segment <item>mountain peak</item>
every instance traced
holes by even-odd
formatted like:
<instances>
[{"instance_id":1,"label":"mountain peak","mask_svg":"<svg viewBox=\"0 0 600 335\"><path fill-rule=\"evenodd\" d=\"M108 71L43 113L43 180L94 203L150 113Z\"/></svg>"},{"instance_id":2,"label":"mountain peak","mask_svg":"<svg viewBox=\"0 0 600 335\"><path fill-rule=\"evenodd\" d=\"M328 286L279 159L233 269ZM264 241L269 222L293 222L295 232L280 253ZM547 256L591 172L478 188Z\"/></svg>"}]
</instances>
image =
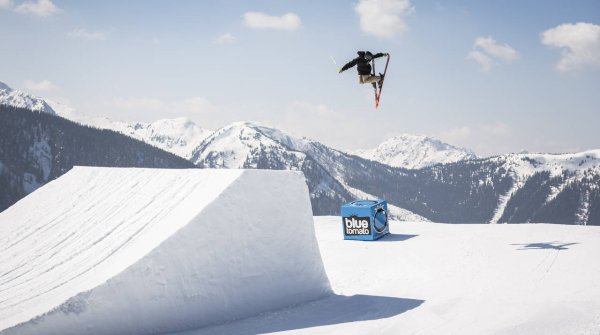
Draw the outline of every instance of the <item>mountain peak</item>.
<instances>
[{"instance_id":1,"label":"mountain peak","mask_svg":"<svg viewBox=\"0 0 600 335\"><path fill-rule=\"evenodd\" d=\"M14 90L4 83L0 81L0 105L5 105L19 108L23 108L38 112L42 112L52 114L56 114L54 110L42 99L38 97L32 95L18 90Z\"/></svg>"},{"instance_id":2,"label":"mountain peak","mask_svg":"<svg viewBox=\"0 0 600 335\"><path fill-rule=\"evenodd\" d=\"M420 168L441 163L450 163L465 159L476 158L476 155L471 151L467 149L456 147L432 137L422 135L406 134L402 134L387 139L374 149L367 149L357 150L351 153L364 158L376 161L396 167L400 167L412 169Z\"/></svg>"},{"instance_id":3,"label":"mountain peak","mask_svg":"<svg viewBox=\"0 0 600 335\"><path fill-rule=\"evenodd\" d=\"M238 122L234 122L225 127L226 128L255 128L266 127L260 123L256 121L236 121Z\"/></svg>"},{"instance_id":4,"label":"mountain peak","mask_svg":"<svg viewBox=\"0 0 600 335\"><path fill-rule=\"evenodd\" d=\"M4 90L11 91L13 90L6 84L0 81L0 90Z\"/></svg>"}]
</instances>

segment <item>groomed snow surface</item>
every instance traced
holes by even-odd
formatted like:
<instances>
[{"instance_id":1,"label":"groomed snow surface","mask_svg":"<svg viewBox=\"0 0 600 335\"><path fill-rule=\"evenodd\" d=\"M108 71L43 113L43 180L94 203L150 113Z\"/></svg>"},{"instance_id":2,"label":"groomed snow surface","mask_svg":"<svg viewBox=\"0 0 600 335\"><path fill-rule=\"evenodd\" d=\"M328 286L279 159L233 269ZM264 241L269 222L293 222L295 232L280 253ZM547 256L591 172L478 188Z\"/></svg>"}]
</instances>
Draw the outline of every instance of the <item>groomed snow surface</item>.
<instances>
[{"instance_id":1,"label":"groomed snow surface","mask_svg":"<svg viewBox=\"0 0 600 335\"><path fill-rule=\"evenodd\" d=\"M357 334L595 334L600 334L600 227L545 224L523 224L505 225L390 222L391 234L376 242L343 241L340 217L315 217L316 234L327 273L335 294L324 299L235 322L180 334L191 335L220 334Z\"/></svg>"},{"instance_id":2,"label":"groomed snow surface","mask_svg":"<svg viewBox=\"0 0 600 335\"><path fill-rule=\"evenodd\" d=\"M303 175L299 172L256 170L182 170L91 168L76 167L68 173L31 194L0 214L0 331L4 334L154 334L191 329L322 298L331 292L315 238L309 194Z\"/></svg>"},{"instance_id":3,"label":"groomed snow surface","mask_svg":"<svg viewBox=\"0 0 600 335\"><path fill-rule=\"evenodd\" d=\"M3 334L143 334L176 332L187 335L276 333L281 334L596 334L600 333L600 227L535 224L507 225L391 222L391 234L376 242L344 241L340 217L319 217L311 218L308 192L301 173L285 171L108 169L96 168L77 168L38 190L0 214L0 328Z\"/></svg>"}]
</instances>

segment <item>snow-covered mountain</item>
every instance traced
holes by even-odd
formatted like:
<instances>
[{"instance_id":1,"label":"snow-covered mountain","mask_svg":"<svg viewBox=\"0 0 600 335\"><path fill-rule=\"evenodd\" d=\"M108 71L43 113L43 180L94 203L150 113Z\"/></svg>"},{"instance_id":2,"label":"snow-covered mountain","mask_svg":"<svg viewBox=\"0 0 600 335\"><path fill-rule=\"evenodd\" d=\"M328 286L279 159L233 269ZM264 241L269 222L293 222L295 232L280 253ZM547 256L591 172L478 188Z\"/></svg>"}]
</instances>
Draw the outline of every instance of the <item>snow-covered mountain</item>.
<instances>
[{"instance_id":1,"label":"snow-covered mountain","mask_svg":"<svg viewBox=\"0 0 600 335\"><path fill-rule=\"evenodd\" d=\"M96 117L90 116L80 113L73 108L58 102L47 100L47 102L56 112L60 116L80 124L102 129L107 129L116 131L187 159L190 159L193 151L208 136L213 132L203 128L187 118L163 119L148 123L138 122L132 123L112 120L106 117Z\"/></svg>"},{"instance_id":2,"label":"snow-covered mountain","mask_svg":"<svg viewBox=\"0 0 600 335\"><path fill-rule=\"evenodd\" d=\"M193 154L191 161L201 167L216 168L244 168L300 170L305 174L313 203L313 210L317 213L338 213L340 204L357 198L364 199L373 199L381 197L375 192L371 194L352 187L345 180L345 176L356 169L364 169L360 164L364 159L327 147L319 142L305 138L300 138L285 132L253 122L237 122L216 131L203 142ZM428 221L423 217L391 204L390 211L393 217L405 220Z\"/></svg>"},{"instance_id":3,"label":"snow-covered mountain","mask_svg":"<svg viewBox=\"0 0 600 335\"><path fill-rule=\"evenodd\" d=\"M18 90L14 90L4 83L0 81L0 105L4 105L28 109L34 111L55 114L55 112L49 105L46 101L41 98L32 95Z\"/></svg>"},{"instance_id":4,"label":"snow-covered mountain","mask_svg":"<svg viewBox=\"0 0 600 335\"><path fill-rule=\"evenodd\" d=\"M521 153L478 159L470 151L453 147L436 140L424 137L401 136L388 141L378 152L379 156L368 159L336 150L313 140L297 137L274 128L250 122L237 122L211 133L185 119L161 120L150 124L117 122L106 118L92 118L81 115L67 106L49 103L57 115L94 127L114 130L185 158L201 167L218 168L243 168L299 170L304 173L309 188L314 214L338 214L341 203L355 199L387 198L393 217L405 220L426 220L455 223L488 222L534 222L600 224L600 151L596 150L579 153L558 155ZM404 167L419 168L408 170Z\"/></svg>"},{"instance_id":5,"label":"snow-covered mountain","mask_svg":"<svg viewBox=\"0 0 600 335\"><path fill-rule=\"evenodd\" d=\"M302 171L305 175L310 194L314 213L336 213L341 203L348 201L352 198L351 194L321 165L310 156L305 153L288 146L269 136L270 131L278 132L251 122L237 122L217 130L204 141L194 152L191 159L193 163L201 167L212 168L250 168L261 169L294 170Z\"/></svg>"},{"instance_id":6,"label":"snow-covered mountain","mask_svg":"<svg viewBox=\"0 0 600 335\"><path fill-rule=\"evenodd\" d=\"M199 146L192 157L192 162L202 167L229 168L294 169L303 171L307 177L315 206L324 199L328 210L336 210L340 199L373 198L386 198L392 207L394 216L408 220L427 219L439 222L465 223L474 222L542 222L592 224L600 224L600 151L596 150L574 154L510 154L484 159L470 159L413 170L398 168L338 151L313 140L296 137L276 129L249 122L238 122L216 131ZM339 194L336 200L314 197L315 192L328 195ZM306 166L314 167L312 171L307 171Z\"/></svg>"},{"instance_id":7,"label":"snow-covered mountain","mask_svg":"<svg viewBox=\"0 0 600 335\"><path fill-rule=\"evenodd\" d=\"M106 117L99 117L86 115L65 104L51 100L41 98L18 90L14 90L4 83L0 82L0 105L4 105L16 107L57 115L80 124L101 129L113 130L177 155L184 158L189 159L193 151L212 131L203 128L186 118L164 119L149 123L136 122L131 123L113 120Z\"/></svg>"},{"instance_id":8,"label":"snow-covered mountain","mask_svg":"<svg viewBox=\"0 0 600 335\"><path fill-rule=\"evenodd\" d=\"M417 169L441 163L450 163L468 159L476 158L476 155L470 150L453 146L434 138L420 135L416 135L404 134L387 139L375 148L371 149L360 149L349 153L368 159L376 161L396 167L400 167L410 169Z\"/></svg>"},{"instance_id":9,"label":"snow-covered mountain","mask_svg":"<svg viewBox=\"0 0 600 335\"><path fill-rule=\"evenodd\" d=\"M482 159L474 159L439 165L416 170L401 170L385 169L373 163L368 169L368 173L347 176L345 180L353 187L368 192L378 192L391 203L419 214L437 222L464 223L487 222L491 223L536 222L591 225L600 225L600 150L591 150L583 152L570 154L510 154Z\"/></svg>"},{"instance_id":10,"label":"snow-covered mountain","mask_svg":"<svg viewBox=\"0 0 600 335\"><path fill-rule=\"evenodd\" d=\"M590 150L585 152L564 154L510 154L491 158L490 161L502 162L504 168L513 180L511 188L499 198L498 205L490 222L513 222L522 218L526 223L533 218L527 216L520 207L525 200L531 205L535 204L550 208L553 216L558 216L558 212L564 213L564 209L556 204L562 199L575 205L573 221L578 224L586 224L600 219L600 150Z\"/></svg>"}]
</instances>

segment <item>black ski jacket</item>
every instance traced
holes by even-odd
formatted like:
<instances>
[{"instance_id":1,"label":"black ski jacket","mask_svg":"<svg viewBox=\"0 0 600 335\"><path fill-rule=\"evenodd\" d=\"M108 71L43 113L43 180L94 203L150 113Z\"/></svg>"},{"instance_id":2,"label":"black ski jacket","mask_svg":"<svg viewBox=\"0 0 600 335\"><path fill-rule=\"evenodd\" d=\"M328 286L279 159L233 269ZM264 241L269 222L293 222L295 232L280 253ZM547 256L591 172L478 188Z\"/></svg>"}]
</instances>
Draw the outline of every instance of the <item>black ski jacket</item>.
<instances>
[{"instance_id":1,"label":"black ski jacket","mask_svg":"<svg viewBox=\"0 0 600 335\"><path fill-rule=\"evenodd\" d=\"M357 65L357 70L359 75L370 75L372 70L370 62L371 62L371 60L366 58L363 56L359 56L346 64L341 68L341 72L351 68L356 65ZM373 54L372 59L375 59L381 57L385 55L384 53L378 53L374 55Z\"/></svg>"}]
</instances>

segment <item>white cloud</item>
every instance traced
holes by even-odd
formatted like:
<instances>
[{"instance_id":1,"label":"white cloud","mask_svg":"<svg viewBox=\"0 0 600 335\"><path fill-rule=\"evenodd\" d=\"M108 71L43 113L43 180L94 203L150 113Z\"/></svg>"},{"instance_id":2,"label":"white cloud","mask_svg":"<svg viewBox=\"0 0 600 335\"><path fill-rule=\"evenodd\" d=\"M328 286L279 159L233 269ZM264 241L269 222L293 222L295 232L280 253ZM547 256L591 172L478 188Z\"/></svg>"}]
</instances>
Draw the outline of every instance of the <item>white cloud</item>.
<instances>
[{"instance_id":1,"label":"white cloud","mask_svg":"<svg viewBox=\"0 0 600 335\"><path fill-rule=\"evenodd\" d=\"M79 29L75 29L66 34L70 38L85 40L92 41L103 41L108 39L108 37L106 33L97 31L98 32L91 32L86 30L86 29L81 28Z\"/></svg>"},{"instance_id":2,"label":"white cloud","mask_svg":"<svg viewBox=\"0 0 600 335\"><path fill-rule=\"evenodd\" d=\"M10 0L0 0L0 9L7 9L11 8L12 4L12 1Z\"/></svg>"},{"instance_id":3,"label":"white cloud","mask_svg":"<svg viewBox=\"0 0 600 335\"><path fill-rule=\"evenodd\" d=\"M215 39L215 43L220 44L234 43L237 39L236 37L229 33L226 33L221 35Z\"/></svg>"},{"instance_id":4,"label":"white cloud","mask_svg":"<svg viewBox=\"0 0 600 335\"><path fill-rule=\"evenodd\" d=\"M519 52L507 44L500 45L490 36L485 37L476 37L472 50L467 54L467 59L471 59L480 64L484 72L489 72L496 61L501 61L509 63L519 58Z\"/></svg>"},{"instance_id":5,"label":"white cloud","mask_svg":"<svg viewBox=\"0 0 600 335\"><path fill-rule=\"evenodd\" d=\"M567 71L582 66L588 65L600 67L600 26L594 24L581 22L574 24L563 24L551 29L544 31L541 35L541 39L543 44L564 49L562 55L557 67L560 71Z\"/></svg>"},{"instance_id":6,"label":"white cloud","mask_svg":"<svg viewBox=\"0 0 600 335\"><path fill-rule=\"evenodd\" d=\"M354 9L358 14L360 18L360 26L363 31L374 36L385 38L391 38L404 32L407 28L406 24L403 17L412 12L413 8L410 3L410 0L359 0Z\"/></svg>"},{"instance_id":7,"label":"white cloud","mask_svg":"<svg viewBox=\"0 0 600 335\"><path fill-rule=\"evenodd\" d=\"M52 1L48 0L38 0L34 2L28 1L23 3L19 5L15 8L15 12L22 14L30 14L38 16L45 17L53 15L61 12L62 10L55 5Z\"/></svg>"},{"instance_id":8,"label":"white cloud","mask_svg":"<svg viewBox=\"0 0 600 335\"><path fill-rule=\"evenodd\" d=\"M475 43L475 47L479 47L491 56L505 61L512 61L517 59L519 55L517 51L508 45L506 44L500 45L490 36L486 37L480 37L476 38Z\"/></svg>"},{"instance_id":9,"label":"white cloud","mask_svg":"<svg viewBox=\"0 0 600 335\"><path fill-rule=\"evenodd\" d=\"M472 59L474 60L482 66L483 71L487 73L491 70L492 63L492 59L485 54L481 52L476 50L472 50L468 55L467 57L468 59Z\"/></svg>"},{"instance_id":10,"label":"white cloud","mask_svg":"<svg viewBox=\"0 0 600 335\"><path fill-rule=\"evenodd\" d=\"M291 30L295 30L299 28L301 24L301 20L296 14L292 13L288 13L281 16L272 16L264 13L258 12L248 12L243 15L244 23L247 27L254 28L265 28L272 29Z\"/></svg>"},{"instance_id":11,"label":"white cloud","mask_svg":"<svg viewBox=\"0 0 600 335\"><path fill-rule=\"evenodd\" d=\"M55 90L57 89L57 86L56 86L48 80L43 80L39 82L37 82L30 80L25 80L24 85L25 89L31 91L45 92Z\"/></svg>"}]
</instances>

